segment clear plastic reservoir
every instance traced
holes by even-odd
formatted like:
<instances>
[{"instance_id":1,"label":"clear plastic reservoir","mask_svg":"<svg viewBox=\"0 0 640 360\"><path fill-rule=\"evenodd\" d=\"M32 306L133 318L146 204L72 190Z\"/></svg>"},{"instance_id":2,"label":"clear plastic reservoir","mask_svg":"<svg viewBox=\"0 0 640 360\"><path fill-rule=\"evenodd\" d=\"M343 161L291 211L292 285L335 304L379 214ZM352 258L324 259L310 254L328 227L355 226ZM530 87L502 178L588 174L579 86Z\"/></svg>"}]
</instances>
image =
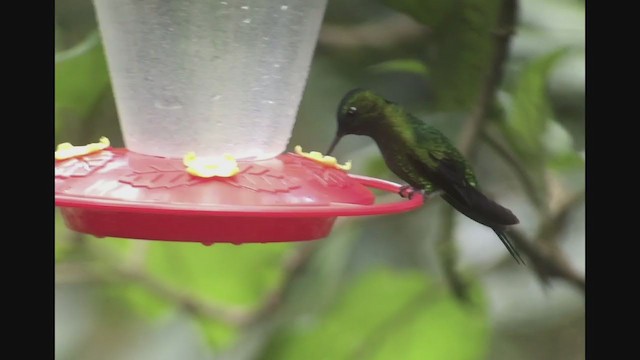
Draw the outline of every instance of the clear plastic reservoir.
<instances>
[{"instance_id":1,"label":"clear plastic reservoir","mask_svg":"<svg viewBox=\"0 0 640 360\"><path fill-rule=\"evenodd\" d=\"M225 0L94 0L108 62L125 144L130 151L166 157L181 157L191 150L199 156L216 156L226 152L243 159L262 159L276 156L283 152L289 140L306 81L327 0Z\"/></svg>"}]
</instances>

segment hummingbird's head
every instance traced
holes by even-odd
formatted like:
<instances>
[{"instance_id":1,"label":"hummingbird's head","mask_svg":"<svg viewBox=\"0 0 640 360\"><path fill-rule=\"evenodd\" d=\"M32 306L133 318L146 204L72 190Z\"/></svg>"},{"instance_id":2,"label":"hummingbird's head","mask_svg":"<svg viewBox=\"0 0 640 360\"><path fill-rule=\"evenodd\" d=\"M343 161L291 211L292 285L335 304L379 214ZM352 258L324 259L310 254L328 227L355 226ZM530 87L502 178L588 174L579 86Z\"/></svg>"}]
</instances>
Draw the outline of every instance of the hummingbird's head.
<instances>
[{"instance_id":1,"label":"hummingbird's head","mask_svg":"<svg viewBox=\"0 0 640 360\"><path fill-rule=\"evenodd\" d=\"M337 114L338 127L336 135L329 149L326 154L330 155L339 141L343 136L351 134L360 135L370 135L384 119L384 108L390 102L368 90L356 88L348 92L342 99L338 107Z\"/></svg>"}]
</instances>

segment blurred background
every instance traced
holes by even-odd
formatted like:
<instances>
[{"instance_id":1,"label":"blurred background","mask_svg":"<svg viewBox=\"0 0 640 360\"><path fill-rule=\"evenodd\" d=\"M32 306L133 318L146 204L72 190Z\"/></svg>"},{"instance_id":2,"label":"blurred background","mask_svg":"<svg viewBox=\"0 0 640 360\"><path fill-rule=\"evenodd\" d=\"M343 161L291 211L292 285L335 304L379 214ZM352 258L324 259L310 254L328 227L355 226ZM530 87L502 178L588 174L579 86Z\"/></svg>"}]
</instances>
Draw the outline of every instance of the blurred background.
<instances>
[{"instance_id":1,"label":"blurred background","mask_svg":"<svg viewBox=\"0 0 640 360\"><path fill-rule=\"evenodd\" d=\"M341 97L353 87L368 88L400 104L443 131L467 150L483 191L518 215L521 222L510 234L528 263L519 267L492 231L454 212L439 198L431 199L418 211L399 215L339 219L329 238L306 243L204 246L200 244L169 243L93 237L69 231L56 211L55 344L56 359L583 359L585 355L585 213L584 209L585 3L577 0L519 0L515 22L508 16L515 1L491 0L329 0L307 85L288 150L298 143L306 149L325 151L334 134L336 107ZM55 143L87 144L107 135L115 147L123 144L105 60L91 0L55 0ZM385 168L375 144L368 138L352 136L343 139L334 154L341 160L353 159L353 173L400 181ZM499 56L506 45L506 57Z\"/></svg>"}]
</instances>

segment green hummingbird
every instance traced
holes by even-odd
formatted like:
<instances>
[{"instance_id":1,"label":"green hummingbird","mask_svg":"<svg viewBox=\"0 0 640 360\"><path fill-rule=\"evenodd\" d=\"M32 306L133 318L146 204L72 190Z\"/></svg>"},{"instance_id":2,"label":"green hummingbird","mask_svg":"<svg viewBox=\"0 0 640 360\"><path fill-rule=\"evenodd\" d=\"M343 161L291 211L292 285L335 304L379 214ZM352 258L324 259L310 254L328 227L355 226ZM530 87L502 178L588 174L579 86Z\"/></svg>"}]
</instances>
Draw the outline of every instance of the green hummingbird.
<instances>
[{"instance_id":1,"label":"green hummingbird","mask_svg":"<svg viewBox=\"0 0 640 360\"><path fill-rule=\"evenodd\" d=\"M493 229L516 262L525 264L505 232L506 226L518 224L519 220L510 210L491 200L478 190L476 177L470 165L447 137L434 127L427 124L406 111L401 106L367 90L355 89L348 92L340 102L337 113L338 126L337 133L327 152L330 155L342 137L349 134L369 136L376 142L389 169L409 184L400 188L400 196L411 197L414 193L423 191L429 196L437 192L442 193L442 198L464 215L477 222Z\"/></svg>"}]
</instances>

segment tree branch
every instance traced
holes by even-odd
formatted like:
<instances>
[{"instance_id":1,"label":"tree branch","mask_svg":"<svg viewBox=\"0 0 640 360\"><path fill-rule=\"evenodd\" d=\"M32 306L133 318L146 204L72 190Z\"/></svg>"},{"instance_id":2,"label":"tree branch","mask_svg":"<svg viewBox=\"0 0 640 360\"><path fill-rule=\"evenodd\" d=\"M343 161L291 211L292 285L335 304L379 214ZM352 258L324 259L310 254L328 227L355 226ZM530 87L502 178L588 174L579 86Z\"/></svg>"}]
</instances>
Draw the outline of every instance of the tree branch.
<instances>
[{"instance_id":1,"label":"tree branch","mask_svg":"<svg viewBox=\"0 0 640 360\"><path fill-rule=\"evenodd\" d=\"M311 242L300 245L294 255L286 261L283 267L284 275L280 285L267 296L260 307L251 314L247 319L247 324L254 323L275 312L282 304L284 299L291 289L294 282L307 266L320 247L319 242Z\"/></svg>"},{"instance_id":2,"label":"tree branch","mask_svg":"<svg viewBox=\"0 0 640 360\"><path fill-rule=\"evenodd\" d=\"M118 266L110 264L106 269L100 269L88 263L68 263L56 265L56 284L95 281L105 284L114 284L125 282L132 282L152 293L158 297L179 307L191 314L212 320L221 321L231 325L240 326L246 323L250 313L243 309L237 309L196 298L155 278L143 271L125 266Z\"/></svg>"},{"instance_id":3,"label":"tree branch","mask_svg":"<svg viewBox=\"0 0 640 360\"><path fill-rule=\"evenodd\" d=\"M413 320L416 312L428 305L428 301L436 299L439 294L436 289L436 292L428 293L426 289L417 293L411 298L404 305L388 318L373 329L354 350L349 358L352 359L368 359L373 358L375 353L383 343L385 336L393 334L395 329L405 326Z\"/></svg>"},{"instance_id":4,"label":"tree branch","mask_svg":"<svg viewBox=\"0 0 640 360\"><path fill-rule=\"evenodd\" d=\"M556 245L552 245L542 246L532 241L527 239L526 235L520 231L515 229L510 232L510 236L516 245L531 261L538 276L544 284L548 284L551 278L556 278L564 280L568 282L584 293L585 291L586 282L583 276L577 273L568 262L563 254Z\"/></svg>"},{"instance_id":5,"label":"tree branch","mask_svg":"<svg viewBox=\"0 0 640 360\"><path fill-rule=\"evenodd\" d=\"M585 196L585 189L567 198L555 209L553 214L546 219L541 225L537 237L539 241L544 243L555 242L558 232L565 227L568 216L575 207L581 204Z\"/></svg>"},{"instance_id":6,"label":"tree branch","mask_svg":"<svg viewBox=\"0 0 640 360\"><path fill-rule=\"evenodd\" d=\"M118 267L114 267L111 271L123 281L133 282L167 301L175 304L191 314L237 326L241 326L247 322L249 315L248 311L241 309L232 308L227 305L216 304L209 300L201 300L169 285L151 276L147 273L132 268Z\"/></svg>"},{"instance_id":7,"label":"tree branch","mask_svg":"<svg viewBox=\"0 0 640 360\"><path fill-rule=\"evenodd\" d=\"M573 209L580 204L584 198L585 193L584 190L570 197L557 209L553 215L549 217L540 224L535 240L528 239L526 235L521 231L514 229L510 230L509 234L515 244L531 261L536 274L544 284L548 284L552 278L556 278L566 281L584 293L585 291L586 281L583 275L579 274L570 264L561 250L558 246L556 241L559 235L564 229L567 223L567 218Z\"/></svg>"},{"instance_id":8,"label":"tree branch","mask_svg":"<svg viewBox=\"0 0 640 360\"><path fill-rule=\"evenodd\" d=\"M479 98L469 117L463 130L459 144L459 148L463 155L468 156L473 154L477 141L478 136L486 120L486 115L493 102L497 90L502 78L504 65L508 56L508 52L510 41L516 25L517 0L503 0L499 15L498 28L494 33L495 39L494 55L486 79L480 92Z\"/></svg>"},{"instance_id":9,"label":"tree branch","mask_svg":"<svg viewBox=\"0 0 640 360\"><path fill-rule=\"evenodd\" d=\"M546 209L543 199L541 199L533 181L524 167L521 162L514 157L509 150L502 146L499 142L486 132L482 130L481 135L482 139L501 157L505 160L508 165L514 170L516 175L522 184L529 199L540 212L545 213Z\"/></svg>"},{"instance_id":10,"label":"tree branch","mask_svg":"<svg viewBox=\"0 0 640 360\"><path fill-rule=\"evenodd\" d=\"M486 116L493 102L502 78L503 68L507 58L508 50L516 19L516 0L503 0L498 20L497 29L494 33L495 37L494 53L487 76L480 91L478 99L469 116L462 131L458 146L464 157L471 158L475 153L479 135L486 121ZM438 245L439 247L444 274L450 287L458 297L464 296L466 292L465 284L456 267L457 257L455 246L453 242L454 234L453 209L450 215L445 213L445 221L443 233L447 234Z\"/></svg>"},{"instance_id":11,"label":"tree branch","mask_svg":"<svg viewBox=\"0 0 640 360\"><path fill-rule=\"evenodd\" d=\"M365 48L376 48L383 49L424 36L428 34L428 29L415 21L408 16L402 14L398 14L376 22L356 25L347 26L324 24L321 29L319 36L319 45L336 48L346 48L350 49Z\"/></svg>"},{"instance_id":12,"label":"tree branch","mask_svg":"<svg viewBox=\"0 0 640 360\"><path fill-rule=\"evenodd\" d=\"M60 264L56 265L56 283L87 281L98 281L102 283L111 284L121 282L133 282L162 299L175 305L194 315L213 320L221 321L231 325L240 326L246 323L251 315L250 311L216 303L212 301L199 299L154 277L143 269L144 263L140 257L144 255L146 245L136 245L137 250L130 255L129 261L122 264L123 258L106 246L101 246L88 240L84 234L76 233L73 246L87 255L90 260L86 262L79 262ZM83 277L73 276L73 273L82 273Z\"/></svg>"},{"instance_id":13,"label":"tree branch","mask_svg":"<svg viewBox=\"0 0 640 360\"><path fill-rule=\"evenodd\" d=\"M467 284L462 277L457 268L458 258L458 252L454 241L455 217L455 211L451 206L444 208L443 212L442 233L437 244L437 250L446 282L453 293L460 301L468 301L468 293Z\"/></svg>"}]
</instances>

